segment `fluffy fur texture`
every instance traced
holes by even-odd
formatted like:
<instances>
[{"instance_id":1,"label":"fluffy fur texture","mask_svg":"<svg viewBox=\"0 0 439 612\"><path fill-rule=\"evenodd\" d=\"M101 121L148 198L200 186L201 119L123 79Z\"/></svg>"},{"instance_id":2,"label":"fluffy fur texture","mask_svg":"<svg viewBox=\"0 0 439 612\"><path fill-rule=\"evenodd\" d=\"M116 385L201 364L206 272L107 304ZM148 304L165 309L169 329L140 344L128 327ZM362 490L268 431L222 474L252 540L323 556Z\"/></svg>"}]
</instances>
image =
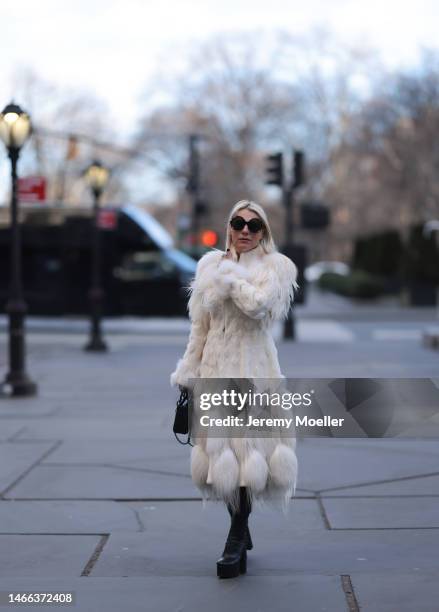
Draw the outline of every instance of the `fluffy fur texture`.
<instances>
[{"instance_id":1,"label":"fluffy fur texture","mask_svg":"<svg viewBox=\"0 0 439 612\"><path fill-rule=\"evenodd\" d=\"M241 255L239 261L224 259L223 251L213 250L204 255L198 263L195 277L188 288L188 309L191 322L191 330L186 350L170 377L171 386L180 385L193 388L192 378L283 378L279 364L277 350L270 331L273 321L286 318L297 289L297 268L291 260L278 252L267 254L259 246ZM295 440L260 438L221 439L208 437L195 441L191 457L191 470L193 481L200 490L234 505L237 501L236 494L238 486L247 486L252 499L272 500L281 498L283 510L287 509L287 501L295 490L297 475L297 461L295 453Z\"/></svg>"},{"instance_id":2,"label":"fluffy fur texture","mask_svg":"<svg viewBox=\"0 0 439 612\"><path fill-rule=\"evenodd\" d=\"M295 492L296 481L291 482L290 475L297 473L297 458L295 453L289 446L279 442L269 460L270 473L271 477L276 485L282 488L290 487L292 483Z\"/></svg>"},{"instance_id":3,"label":"fluffy fur texture","mask_svg":"<svg viewBox=\"0 0 439 612\"><path fill-rule=\"evenodd\" d=\"M191 474L193 482L200 488L204 487L206 483L209 467L209 457L200 445L194 445L191 452Z\"/></svg>"},{"instance_id":4,"label":"fluffy fur texture","mask_svg":"<svg viewBox=\"0 0 439 612\"><path fill-rule=\"evenodd\" d=\"M228 447L218 454L213 454L211 464L211 478L214 483L217 494L224 497L230 496L239 485L239 480L240 468L235 453Z\"/></svg>"},{"instance_id":5,"label":"fluffy fur texture","mask_svg":"<svg viewBox=\"0 0 439 612\"><path fill-rule=\"evenodd\" d=\"M249 486L255 493L259 493L265 489L267 483L268 473L268 466L266 461L262 454L258 450L252 449L244 460L242 467L242 475L247 486Z\"/></svg>"}]
</instances>

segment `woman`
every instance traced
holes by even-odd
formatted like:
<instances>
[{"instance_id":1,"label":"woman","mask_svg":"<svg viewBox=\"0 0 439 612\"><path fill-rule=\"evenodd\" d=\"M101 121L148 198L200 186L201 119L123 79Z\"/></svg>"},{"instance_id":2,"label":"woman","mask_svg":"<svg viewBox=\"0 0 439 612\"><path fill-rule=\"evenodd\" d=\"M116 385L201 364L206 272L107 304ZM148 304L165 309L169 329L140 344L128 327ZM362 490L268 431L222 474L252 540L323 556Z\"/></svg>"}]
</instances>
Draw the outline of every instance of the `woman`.
<instances>
[{"instance_id":1,"label":"woman","mask_svg":"<svg viewBox=\"0 0 439 612\"><path fill-rule=\"evenodd\" d=\"M187 348L170 378L171 385L194 389L194 378L235 378L275 379L284 378L280 369L277 351L271 332L272 322L285 318L288 314L297 284L297 268L291 260L277 251L266 214L260 205L243 199L233 207L228 219L225 252L214 250L207 253L199 260L195 277L189 288L190 297L188 305L191 327ZM295 492L297 476L297 463L294 437L248 438L195 438L191 454L191 477L203 496L203 505L208 497L224 500L233 519L223 554L217 563L217 574L221 577L233 577L246 572L246 550L253 548L248 526L248 519L254 499L265 501L281 501L283 510L287 512L289 500Z\"/></svg>"}]
</instances>

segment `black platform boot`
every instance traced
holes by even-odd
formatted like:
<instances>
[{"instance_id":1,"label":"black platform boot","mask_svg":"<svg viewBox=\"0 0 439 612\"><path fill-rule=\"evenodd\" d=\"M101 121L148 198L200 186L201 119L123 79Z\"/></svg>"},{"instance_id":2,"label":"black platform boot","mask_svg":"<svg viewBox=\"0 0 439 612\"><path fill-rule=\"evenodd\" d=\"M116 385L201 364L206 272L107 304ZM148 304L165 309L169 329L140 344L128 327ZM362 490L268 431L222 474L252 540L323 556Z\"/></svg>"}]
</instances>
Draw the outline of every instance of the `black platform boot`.
<instances>
[{"instance_id":1,"label":"black platform boot","mask_svg":"<svg viewBox=\"0 0 439 612\"><path fill-rule=\"evenodd\" d=\"M221 578L231 578L236 577L241 573L245 573L247 569L247 540L246 536L247 522L250 511L250 506L247 496L245 487L240 487L240 504L239 511L232 514L232 521L224 550L222 556L217 562L217 576Z\"/></svg>"},{"instance_id":2,"label":"black platform boot","mask_svg":"<svg viewBox=\"0 0 439 612\"><path fill-rule=\"evenodd\" d=\"M248 519L247 517L246 526L246 549L248 550L252 550L253 546L253 545L248 525ZM227 504L227 508L232 519L233 515L233 510L230 505L231 504ZM250 507L249 514L251 511L251 505Z\"/></svg>"}]
</instances>

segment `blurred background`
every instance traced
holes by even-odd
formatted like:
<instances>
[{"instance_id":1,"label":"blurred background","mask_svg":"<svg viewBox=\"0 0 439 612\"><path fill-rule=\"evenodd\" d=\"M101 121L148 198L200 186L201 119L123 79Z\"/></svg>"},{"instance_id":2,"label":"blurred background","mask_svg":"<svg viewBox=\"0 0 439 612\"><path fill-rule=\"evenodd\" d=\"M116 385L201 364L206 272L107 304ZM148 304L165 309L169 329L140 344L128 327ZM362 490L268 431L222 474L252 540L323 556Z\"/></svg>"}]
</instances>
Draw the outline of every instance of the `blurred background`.
<instances>
[{"instance_id":1,"label":"blurred background","mask_svg":"<svg viewBox=\"0 0 439 612\"><path fill-rule=\"evenodd\" d=\"M183 253L196 260L208 247L223 248L226 214L238 199L253 199L266 207L279 245L296 248L291 252L305 278L332 292L364 300L392 296L404 305L436 305L439 270L434 221L439 218L438 149L436 134L439 123L439 51L435 34L437 7L433 1L360 4L348 1L295 3L229 2L175 2L160 6L134 0L36 4L26 0L18 6L1 7L7 61L0 68L3 104L14 100L29 114L34 131L20 155L20 213L24 231L25 287L34 313L50 312L47 290L53 287L52 314L85 312L78 287L75 298L71 293L87 266L87 220L93 199L82 172L96 158L111 171L100 201L103 248L113 255L103 257L106 314L165 314L170 293L155 309L137 303L133 287L140 282L185 284L195 265ZM8 265L7 231L10 194L9 166L6 155L0 165L0 283L4 291ZM155 220L169 233L152 239L149 226ZM137 221L123 210L129 205L136 207ZM185 311L175 300L176 308L169 315Z\"/></svg>"}]
</instances>

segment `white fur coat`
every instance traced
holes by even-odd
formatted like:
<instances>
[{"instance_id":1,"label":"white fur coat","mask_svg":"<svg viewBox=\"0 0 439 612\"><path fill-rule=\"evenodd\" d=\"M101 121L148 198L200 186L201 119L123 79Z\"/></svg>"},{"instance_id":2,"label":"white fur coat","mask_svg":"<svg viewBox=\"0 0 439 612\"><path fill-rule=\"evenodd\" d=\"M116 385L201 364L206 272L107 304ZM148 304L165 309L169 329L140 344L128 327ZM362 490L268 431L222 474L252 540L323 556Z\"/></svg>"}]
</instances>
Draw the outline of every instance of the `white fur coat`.
<instances>
[{"instance_id":1,"label":"white fur coat","mask_svg":"<svg viewBox=\"0 0 439 612\"><path fill-rule=\"evenodd\" d=\"M189 379L198 378L283 378L279 365L277 349L270 330L274 321L285 318L288 314L297 284L297 268L289 258L278 252L268 254L259 246L241 254L238 263L236 253L232 251L233 259L224 259L224 251L213 250L205 254L198 263L195 277L189 288L190 297L188 305L191 327L187 348L170 378L171 386L180 385L193 388ZM203 500L208 496L222 499L235 505L237 501L237 486L247 486L253 498L264 500L280 500L286 513L290 496L295 493L297 474L297 460L295 452L295 438L215 438L195 439L191 454L191 472L193 481L203 494Z\"/></svg>"}]
</instances>

